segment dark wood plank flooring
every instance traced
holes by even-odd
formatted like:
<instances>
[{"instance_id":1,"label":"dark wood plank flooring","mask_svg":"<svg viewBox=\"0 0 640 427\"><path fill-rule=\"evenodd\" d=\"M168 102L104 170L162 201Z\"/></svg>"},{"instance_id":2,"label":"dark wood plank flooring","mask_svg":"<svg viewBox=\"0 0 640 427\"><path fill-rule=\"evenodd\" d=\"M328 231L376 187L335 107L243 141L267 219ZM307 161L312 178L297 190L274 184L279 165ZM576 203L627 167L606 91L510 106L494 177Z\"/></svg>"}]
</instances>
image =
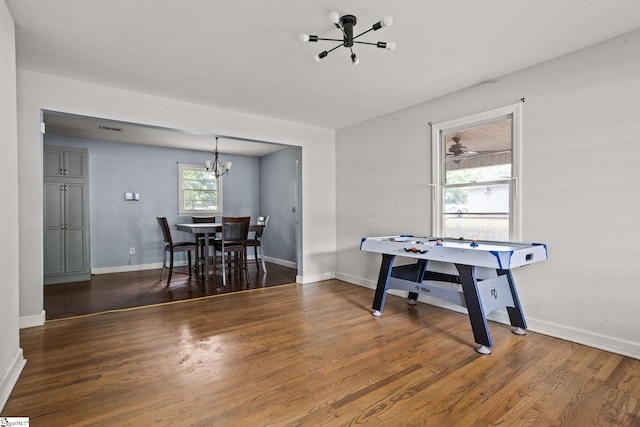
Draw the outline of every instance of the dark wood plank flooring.
<instances>
[{"instance_id":1,"label":"dark wood plank flooring","mask_svg":"<svg viewBox=\"0 0 640 427\"><path fill-rule=\"evenodd\" d=\"M274 286L285 284L295 283L297 270L272 263L267 263L267 275L251 263L249 267L249 282L232 274L227 276L227 286L223 287L220 272L213 281L197 281L194 276L191 280L188 275L174 272L170 286L166 285L167 273L160 282L161 269L96 275L89 281L48 285L44 286L44 306L47 320L51 320L90 314L113 310L118 310L220 294Z\"/></svg>"}]
</instances>

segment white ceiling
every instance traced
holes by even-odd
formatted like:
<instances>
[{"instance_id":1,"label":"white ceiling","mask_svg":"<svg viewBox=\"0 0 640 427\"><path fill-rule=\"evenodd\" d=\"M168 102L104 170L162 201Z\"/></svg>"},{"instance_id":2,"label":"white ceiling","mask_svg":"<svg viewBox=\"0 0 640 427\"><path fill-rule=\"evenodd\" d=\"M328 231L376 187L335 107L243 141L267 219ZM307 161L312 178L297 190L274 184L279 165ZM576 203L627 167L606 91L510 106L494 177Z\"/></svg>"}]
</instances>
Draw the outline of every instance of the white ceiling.
<instances>
[{"instance_id":1,"label":"white ceiling","mask_svg":"<svg viewBox=\"0 0 640 427\"><path fill-rule=\"evenodd\" d=\"M16 24L17 67L112 87L333 129L337 129L416 104L534 65L640 28L640 0L349 0L239 0L5 0ZM394 41L398 48L393 52L359 44L354 47L361 63L353 67L347 49L341 47L317 64L312 56L337 44L333 42L301 43L297 34L304 32L328 38L341 38L327 17L332 10L357 16L356 35L387 15L394 16L394 25L362 36L362 41Z\"/></svg>"}]
</instances>

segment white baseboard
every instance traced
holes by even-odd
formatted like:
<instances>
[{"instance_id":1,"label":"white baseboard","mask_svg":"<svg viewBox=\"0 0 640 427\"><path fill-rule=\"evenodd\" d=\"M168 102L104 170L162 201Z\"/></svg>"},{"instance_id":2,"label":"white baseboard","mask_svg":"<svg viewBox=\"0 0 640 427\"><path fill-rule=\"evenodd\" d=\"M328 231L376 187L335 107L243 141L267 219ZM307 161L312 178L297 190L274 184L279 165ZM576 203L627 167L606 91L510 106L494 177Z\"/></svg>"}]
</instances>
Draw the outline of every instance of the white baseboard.
<instances>
[{"instance_id":1,"label":"white baseboard","mask_svg":"<svg viewBox=\"0 0 640 427\"><path fill-rule=\"evenodd\" d=\"M527 319L528 329L538 333L585 345L603 350L637 359L640 359L640 343L603 335L584 330L563 325L560 325L529 317Z\"/></svg>"},{"instance_id":2,"label":"white baseboard","mask_svg":"<svg viewBox=\"0 0 640 427\"><path fill-rule=\"evenodd\" d=\"M306 275L302 276L298 275L296 277L296 282L299 283L304 284L328 280L336 278L334 272L328 272L315 275Z\"/></svg>"},{"instance_id":3,"label":"white baseboard","mask_svg":"<svg viewBox=\"0 0 640 427\"><path fill-rule=\"evenodd\" d=\"M0 411L2 411L25 365L26 361L23 356L23 350L19 347L7 371L2 376L0 383Z\"/></svg>"},{"instance_id":4,"label":"white baseboard","mask_svg":"<svg viewBox=\"0 0 640 427\"><path fill-rule=\"evenodd\" d=\"M343 281L372 289L376 289L377 283L376 281L365 279L359 277L348 275L341 273L336 273L335 278Z\"/></svg>"},{"instance_id":5,"label":"white baseboard","mask_svg":"<svg viewBox=\"0 0 640 427\"><path fill-rule=\"evenodd\" d=\"M21 329L33 327L40 326L44 325L46 320L46 312L43 310L40 314L28 316L21 316L19 319L19 328Z\"/></svg>"},{"instance_id":6,"label":"white baseboard","mask_svg":"<svg viewBox=\"0 0 640 427\"><path fill-rule=\"evenodd\" d=\"M297 263L285 260L265 256L264 258L265 262L267 262L275 264L294 269L297 268ZM256 258L250 255L249 254L248 259L250 261L254 261L255 259Z\"/></svg>"},{"instance_id":7,"label":"white baseboard","mask_svg":"<svg viewBox=\"0 0 640 427\"><path fill-rule=\"evenodd\" d=\"M151 263L149 264L138 264L107 267L92 268L91 273L96 275L137 271L156 269L162 269L162 263ZM290 268L297 268L297 263L270 257L265 257L265 261ZM179 261L174 263L174 267L181 267L187 265L187 261ZM254 258L250 253L248 259L250 262L254 262Z\"/></svg>"},{"instance_id":8,"label":"white baseboard","mask_svg":"<svg viewBox=\"0 0 640 427\"><path fill-rule=\"evenodd\" d=\"M150 264L139 264L127 265L108 267L92 268L91 273L96 275L105 274L127 272L147 270L156 269L162 269L162 263L152 263ZM182 266L188 263L185 261L175 262L174 266Z\"/></svg>"},{"instance_id":9,"label":"white baseboard","mask_svg":"<svg viewBox=\"0 0 640 427\"><path fill-rule=\"evenodd\" d=\"M596 348L640 360L640 342L633 342L588 331L564 325L554 323L526 316L527 330L549 336ZM466 314L467 309L445 301L420 294L418 301L427 304ZM349 275L337 273L335 278L360 286L375 289L378 282ZM508 325L510 322L506 310L502 309L494 311L487 316L489 320ZM387 293L406 298L409 292L398 290L391 290Z\"/></svg>"}]
</instances>

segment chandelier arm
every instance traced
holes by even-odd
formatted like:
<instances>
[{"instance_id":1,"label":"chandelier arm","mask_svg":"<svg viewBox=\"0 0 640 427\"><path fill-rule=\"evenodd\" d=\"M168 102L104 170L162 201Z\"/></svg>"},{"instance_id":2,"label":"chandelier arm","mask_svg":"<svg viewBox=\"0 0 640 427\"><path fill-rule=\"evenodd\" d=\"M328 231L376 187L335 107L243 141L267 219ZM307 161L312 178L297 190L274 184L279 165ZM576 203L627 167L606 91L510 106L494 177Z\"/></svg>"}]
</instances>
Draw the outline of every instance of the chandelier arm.
<instances>
[{"instance_id":1,"label":"chandelier arm","mask_svg":"<svg viewBox=\"0 0 640 427\"><path fill-rule=\"evenodd\" d=\"M341 39L325 38L319 38L318 36L317 40L328 41L333 41L342 42L342 40Z\"/></svg>"},{"instance_id":2,"label":"chandelier arm","mask_svg":"<svg viewBox=\"0 0 640 427\"><path fill-rule=\"evenodd\" d=\"M367 42L359 41L354 41L354 43L363 44L369 45L378 46L378 43Z\"/></svg>"},{"instance_id":3,"label":"chandelier arm","mask_svg":"<svg viewBox=\"0 0 640 427\"><path fill-rule=\"evenodd\" d=\"M354 40L359 37L373 30L373 28L371 28L361 33L356 36L353 37L353 41Z\"/></svg>"},{"instance_id":4,"label":"chandelier arm","mask_svg":"<svg viewBox=\"0 0 640 427\"><path fill-rule=\"evenodd\" d=\"M344 45L340 44L331 49L327 51L326 50L327 54L343 46Z\"/></svg>"}]
</instances>

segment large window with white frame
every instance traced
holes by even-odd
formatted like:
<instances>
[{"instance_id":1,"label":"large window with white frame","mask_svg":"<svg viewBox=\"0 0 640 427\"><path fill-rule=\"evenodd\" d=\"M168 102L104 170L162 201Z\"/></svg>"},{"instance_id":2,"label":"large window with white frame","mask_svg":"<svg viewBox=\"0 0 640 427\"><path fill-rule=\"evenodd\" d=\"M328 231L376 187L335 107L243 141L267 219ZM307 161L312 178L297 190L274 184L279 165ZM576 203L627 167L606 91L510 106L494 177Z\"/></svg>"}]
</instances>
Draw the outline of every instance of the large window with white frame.
<instances>
[{"instance_id":1,"label":"large window with white frame","mask_svg":"<svg viewBox=\"0 0 640 427\"><path fill-rule=\"evenodd\" d=\"M204 167L196 165L179 164L179 171L178 175L179 183L179 215L183 216L194 215L221 215L223 211L222 200L222 178L216 179L215 175L207 172Z\"/></svg>"},{"instance_id":2,"label":"large window with white frame","mask_svg":"<svg viewBox=\"0 0 640 427\"><path fill-rule=\"evenodd\" d=\"M440 237L505 241L520 241L520 187L521 103L458 119L432 125L433 217L433 235Z\"/></svg>"}]
</instances>

